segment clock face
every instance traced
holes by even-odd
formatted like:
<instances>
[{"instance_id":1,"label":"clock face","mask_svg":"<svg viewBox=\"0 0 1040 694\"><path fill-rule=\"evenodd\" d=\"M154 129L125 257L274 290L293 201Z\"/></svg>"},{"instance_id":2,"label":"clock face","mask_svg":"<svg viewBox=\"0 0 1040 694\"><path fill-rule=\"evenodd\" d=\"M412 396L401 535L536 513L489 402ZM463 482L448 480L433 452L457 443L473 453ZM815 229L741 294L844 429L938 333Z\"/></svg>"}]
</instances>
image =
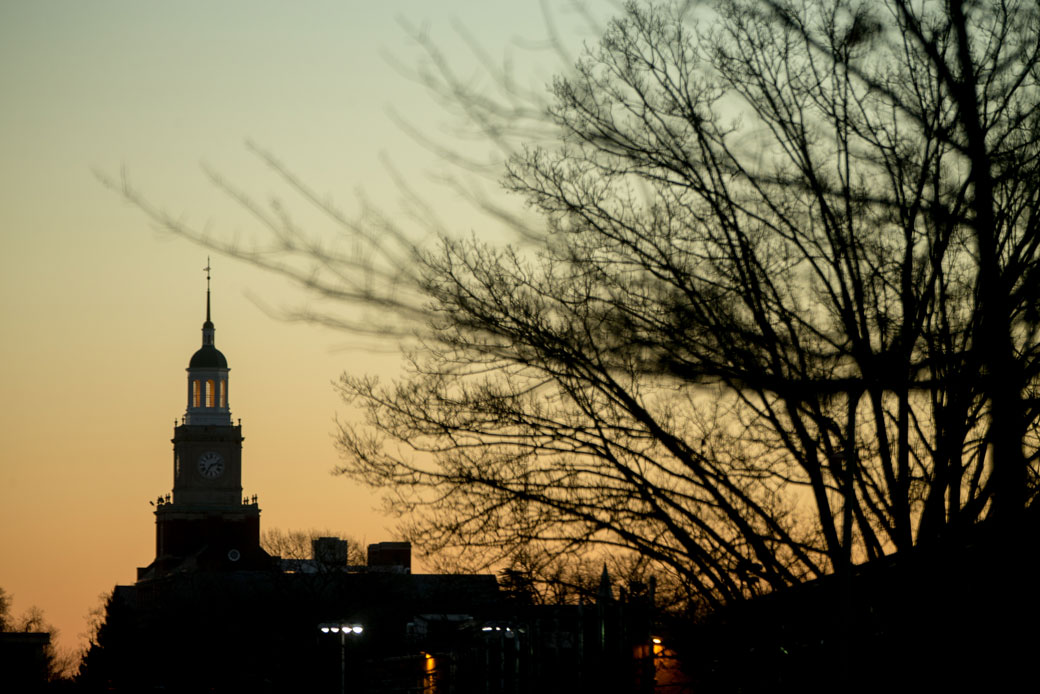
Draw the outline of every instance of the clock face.
<instances>
[{"instance_id":1,"label":"clock face","mask_svg":"<svg viewBox=\"0 0 1040 694\"><path fill-rule=\"evenodd\" d=\"M198 469L201 476L208 479L215 479L219 477L223 474L225 467L224 459L219 453L211 451L201 454L198 460Z\"/></svg>"}]
</instances>

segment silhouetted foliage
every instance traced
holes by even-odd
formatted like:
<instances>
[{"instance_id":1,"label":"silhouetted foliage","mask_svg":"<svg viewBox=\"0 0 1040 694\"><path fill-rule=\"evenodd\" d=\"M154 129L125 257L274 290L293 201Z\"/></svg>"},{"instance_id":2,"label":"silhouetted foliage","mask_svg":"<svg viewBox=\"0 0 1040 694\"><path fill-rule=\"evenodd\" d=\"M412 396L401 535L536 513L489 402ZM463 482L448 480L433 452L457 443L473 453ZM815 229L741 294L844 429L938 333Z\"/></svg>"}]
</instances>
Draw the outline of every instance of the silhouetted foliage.
<instances>
[{"instance_id":1,"label":"silhouetted foliage","mask_svg":"<svg viewBox=\"0 0 1040 694\"><path fill-rule=\"evenodd\" d=\"M607 570L618 599L625 601L635 598L645 599L660 611L678 613L687 606L690 597L678 583L660 580L655 573L655 564L648 559L631 553L625 554L616 553L601 557L567 555L563 557L544 556L537 558L517 553L510 564L498 573L498 582L503 592L522 603L545 605L566 605L593 604L600 596L603 569Z\"/></svg>"},{"instance_id":2,"label":"silhouetted foliage","mask_svg":"<svg viewBox=\"0 0 1040 694\"><path fill-rule=\"evenodd\" d=\"M391 669L411 657L421 667L423 644L411 639L407 625L419 615L460 614L480 615L500 604L494 580L489 577L413 576L408 574L328 572L323 574L285 573L277 571L182 572L116 589L105 605L103 618L80 669L78 683L84 691L135 692L158 690L174 692L262 692L339 691L343 642L338 635L319 632L320 623L347 620L364 625L364 636L347 646L346 657L354 661L350 672L351 692L390 691L369 680L383 659ZM405 680L421 680L422 667L400 669Z\"/></svg>"},{"instance_id":3,"label":"silhouetted foliage","mask_svg":"<svg viewBox=\"0 0 1040 694\"><path fill-rule=\"evenodd\" d=\"M233 191L274 235L279 257L237 245L225 250L298 279L323 296L374 310L382 321L312 319L389 334L417 333L406 378L391 384L347 373L339 383L344 398L366 410L367 422L341 425L342 473L386 492L393 510L410 519L411 539L428 550L458 549L487 567L525 555L560 557L592 547L635 553L711 606L771 591L959 533L989 518L1013 530L1036 494L1040 163L1040 17L1034 2L742 0L701 4L629 4L569 73L555 80L540 138L555 132L555 142L518 149L509 159L504 180L546 223L541 235L522 225L524 244L507 245L446 235L425 246L381 215L349 220L261 152L294 188L339 223L353 248L308 240L277 202L269 211ZM461 92L479 127L499 135L509 132L509 113ZM123 193L170 230L208 240L149 204L124 180ZM450 73L440 73L440 93L453 93Z\"/></svg>"},{"instance_id":4,"label":"silhouetted foliage","mask_svg":"<svg viewBox=\"0 0 1040 694\"><path fill-rule=\"evenodd\" d=\"M857 598L846 612L833 609L844 589L837 575L716 611L692 628L689 623L669 622L669 644L690 656L687 671L694 678L696 692L834 691L869 692L890 688L895 681L899 690L956 691L1014 691L1033 678L1035 653L1040 637L1032 627L1039 615L1030 587L1040 565L1034 551L1008 552L996 526L979 528L954 543L937 543L856 568L851 582Z\"/></svg>"},{"instance_id":5,"label":"silhouetted foliage","mask_svg":"<svg viewBox=\"0 0 1040 694\"><path fill-rule=\"evenodd\" d=\"M326 537L342 538L343 536L327 529L323 530L314 529L304 530L285 530L274 528L263 531L261 537L261 546L268 553L281 559L302 560L313 558L313 541L319 538ZM346 537L348 555L346 564L353 566L362 566L366 564L367 558L365 547L357 539Z\"/></svg>"},{"instance_id":6,"label":"silhouetted foliage","mask_svg":"<svg viewBox=\"0 0 1040 694\"><path fill-rule=\"evenodd\" d=\"M9 615L11 603L11 598L1 586L0 589L0 631L9 631L10 617Z\"/></svg>"},{"instance_id":7,"label":"silhouetted foliage","mask_svg":"<svg viewBox=\"0 0 1040 694\"><path fill-rule=\"evenodd\" d=\"M58 652L54 642L58 633L57 629L47 623L43 611L38 606L32 605L20 616L11 615L12 597L0 586L0 633L6 633L11 637L0 643L0 661L3 665L0 669L0 688L9 687L19 691L46 691L56 690L67 683L63 678L69 674L73 666L73 656Z\"/></svg>"}]
</instances>

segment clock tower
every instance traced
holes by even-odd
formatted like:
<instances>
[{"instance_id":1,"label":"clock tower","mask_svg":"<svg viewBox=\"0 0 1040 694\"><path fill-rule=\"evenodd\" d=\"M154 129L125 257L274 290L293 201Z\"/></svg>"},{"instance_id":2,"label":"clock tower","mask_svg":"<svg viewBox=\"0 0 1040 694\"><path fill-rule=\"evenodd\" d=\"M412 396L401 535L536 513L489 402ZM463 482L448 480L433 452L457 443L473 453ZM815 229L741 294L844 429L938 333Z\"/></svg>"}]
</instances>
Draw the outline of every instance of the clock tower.
<instances>
[{"instance_id":1,"label":"clock tower","mask_svg":"<svg viewBox=\"0 0 1040 694\"><path fill-rule=\"evenodd\" d=\"M215 346L215 329L211 318L210 277L207 265L206 319L202 328L202 344L190 359L187 371L187 407L180 423L175 425L173 440L173 493L159 498L156 507L156 558L150 566L138 570L138 580L155 579L175 572L256 569L269 565L270 557L259 545L259 509L255 496L250 500L242 497L242 426L232 422L229 404L229 369L227 359Z\"/></svg>"}]
</instances>

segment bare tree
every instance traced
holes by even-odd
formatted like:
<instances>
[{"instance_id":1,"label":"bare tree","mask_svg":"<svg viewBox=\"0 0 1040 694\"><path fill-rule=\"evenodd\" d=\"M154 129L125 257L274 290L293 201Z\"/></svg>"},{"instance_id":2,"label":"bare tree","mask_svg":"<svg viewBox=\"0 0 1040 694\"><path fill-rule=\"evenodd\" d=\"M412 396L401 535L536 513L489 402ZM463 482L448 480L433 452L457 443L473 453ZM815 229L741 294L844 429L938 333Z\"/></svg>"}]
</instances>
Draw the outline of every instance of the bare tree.
<instances>
[{"instance_id":1,"label":"bare tree","mask_svg":"<svg viewBox=\"0 0 1040 694\"><path fill-rule=\"evenodd\" d=\"M320 538L333 537L347 541L347 555L346 564L354 566L363 566L367 561L366 551L362 542L350 537L342 537L338 534L327 529L320 530L315 528L304 530L283 530L276 528L266 530L262 533L261 544L264 550L273 556L293 560L304 560L313 558L313 542Z\"/></svg>"},{"instance_id":2,"label":"bare tree","mask_svg":"<svg viewBox=\"0 0 1040 694\"><path fill-rule=\"evenodd\" d=\"M388 385L346 374L340 382L343 395L368 411L366 423L342 425L343 473L385 491L410 524L411 538L427 549L478 550L486 566L520 556L562 556L594 546L636 553L715 606L959 533L990 518L1016 528L1035 493L1037 464L1038 230L1040 122L1040 17L1034 2L739 0L708 5L630 3L569 74L554 81L547 121L557 140L520 150L510 158L504 184L541 216L546 230L513 247L440 235L438 243L422 246L383 216L347 220L287 173L289 184L325 209L368 254L344 255L304 240L275 206L272 213L239 196L289 252L311 259L314 272L276 265L322 294L396 315L408 333L422 320L408 378ZM192 234L124 185L124 192L170 229ZM238 251L239 256L269 264L267 255Z\"/></svg>"},{"instance_id":3,"label":"bare tree","mask_svg":"<svg viewBox=\"0 0 1040 694\"><path fill-rule=\"evenodd\" d=\"M9 594L0 586L0 632L2 632L10 630L11 622L10 612L11 598Z\"/></svg>"},{"instance_id":4,"label":"bare tree","mask_svg":"<svg viewBox=\"0 0 1040 694\"><path fill-rule=\"evenodd\" d=\"M947 535L991 516L1020 520L1031 493L1028 472L1036 467L1031 401L1036 335L1038 68L1037 12L1025 3L870 5L836 1L804 3L720 3L712 20L698 30L684 11L632 4L570 77L556 81L551 117L563 134L559 148L532 148L511 161L506 184L544 215L551 233L537 252L492 248L475 241L449 241L423 257L423 291L434 300L433 337L415 357L413 379L385 388L363 378L343 378L344 393L370 408L372 431L344 427L345 472L397 492L399 508L422 515L412 529L426 546L479 545L507 554L530 542L565 550L592 543L630 548L669 567L714 602L748 594L747 576L774 588ZM432 504L416 487L436 490Z\"/></svg>"},{"instance_id":5,"label":"bare tree","mask_svg":"<svg viewBox=\"0 0 1040 694\"><path fill-rule=\"evenodd\" d=\"M57 683L73 674L76 658L70 652L59 652L55 645L59 631L47 622L42 609L35 605L31 606L21 615L17 617L11 614L10 609L12 601L11 595L0 586L0 632L13 632L39 634L47 634L47 641L41 652L40 675L46 682ZM26 686L40 682L30 682L20 683L6 678L4 683L9 686ZM32 672L30 664L23 668L24 663L18 663L17 671L24 674Z\"/></svg>"}]
</instances>

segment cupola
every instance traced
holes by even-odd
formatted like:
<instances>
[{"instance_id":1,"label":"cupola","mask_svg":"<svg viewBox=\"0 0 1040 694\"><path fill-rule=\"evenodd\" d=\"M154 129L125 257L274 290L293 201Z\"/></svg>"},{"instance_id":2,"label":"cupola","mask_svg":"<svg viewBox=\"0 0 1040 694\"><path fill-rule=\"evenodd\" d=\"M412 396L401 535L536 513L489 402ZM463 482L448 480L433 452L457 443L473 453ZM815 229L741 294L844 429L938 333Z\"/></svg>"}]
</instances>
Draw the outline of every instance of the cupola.
<instances>
[{"instance_id":1,"label":"cupola","mask_svg":"<svg viewBox=\"0 0 1040 694\"><path fill-rule=\"evenodd\" d=\"M192 425L232 425L229 405L228 380L229 369L226 357L215 347L215 329L211 317L210 267L207 262L207 268L206 319L202 328L202 345L191 357L188 368L188 397L185 424Z\"/></svg>"}]
</instances>

